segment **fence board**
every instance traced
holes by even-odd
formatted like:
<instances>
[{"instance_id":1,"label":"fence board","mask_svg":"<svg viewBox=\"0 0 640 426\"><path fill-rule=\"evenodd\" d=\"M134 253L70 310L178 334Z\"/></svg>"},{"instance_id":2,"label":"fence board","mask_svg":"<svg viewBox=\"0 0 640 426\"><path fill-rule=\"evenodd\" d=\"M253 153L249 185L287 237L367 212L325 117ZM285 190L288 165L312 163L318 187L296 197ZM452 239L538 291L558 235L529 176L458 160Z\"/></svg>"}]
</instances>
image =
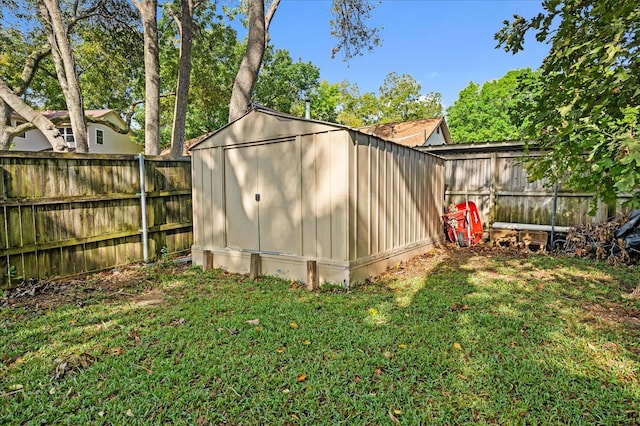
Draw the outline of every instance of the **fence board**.
<instances>
[{"instance_id":1,"label":"fence board","mask_svg":"<svg viewBox=\"0 0 640 426\"><path fill-rule=\"evenodd\" d=\"M451 145L419 148L425 151L442 156L447 160L445 178L446 189L445 196L447 205L463 202L468 199L477 203L483 222L488 226L497 221L550 225L552 221L554 190L547 180L537 180L530 182L526 169L520 163L525 154L522 143L511 143ZM573 192L560 187L558 194L555 224L559 226L576 226L587 223L604 221L624 211L620 202L610 206L600 203L594 216L590 214L591 205L593 194ZM541 155L534 151L528 155Z\"/></svg>"},{"instance_id":2,"label":"fence board","mask_svg":"<svg viewBox=\"0 0 640 426\"><path fill-rule=\"evenodd\" d=\"M139 160L138 156L122 155L118 156L87 154L36 153L4 152L0 157L0 289L15 285L17 280L9 281L9 268L14 271L11 275L27 278L42 278L87 272L143 260L140 199ZM161 157L145 157L145 180L147 184L150 257L155 259L163 253L175 253L190 250L192 242L191 171L190 159L169 160Z\"/></svg>"}]
</instances>

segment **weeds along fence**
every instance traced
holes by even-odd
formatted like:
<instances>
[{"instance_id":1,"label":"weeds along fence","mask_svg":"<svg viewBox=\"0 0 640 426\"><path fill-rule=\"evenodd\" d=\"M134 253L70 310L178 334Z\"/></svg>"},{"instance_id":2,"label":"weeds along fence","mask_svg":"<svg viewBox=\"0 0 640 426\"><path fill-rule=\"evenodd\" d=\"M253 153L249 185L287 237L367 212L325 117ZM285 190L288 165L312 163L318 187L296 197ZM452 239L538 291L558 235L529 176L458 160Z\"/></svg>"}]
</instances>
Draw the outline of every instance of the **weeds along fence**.
<instances>
[{"instance_id":1,"label":"weeds along fence","mask_svg":"<svg viewBox=\"0 0 640 426\"><path fill-rule=\"evenodd\" d=\"M151 156L4 152L0 157L0 289L14 286L23 279L62 276L98 270L143 260L156 258L160 256L190 250L192 239L191 167L189 158L173 160L162 157ZM143 210L146 218L146 233L143 227ZM141 181L141 167L144 177Z\"/></svg>"}]
</instances>

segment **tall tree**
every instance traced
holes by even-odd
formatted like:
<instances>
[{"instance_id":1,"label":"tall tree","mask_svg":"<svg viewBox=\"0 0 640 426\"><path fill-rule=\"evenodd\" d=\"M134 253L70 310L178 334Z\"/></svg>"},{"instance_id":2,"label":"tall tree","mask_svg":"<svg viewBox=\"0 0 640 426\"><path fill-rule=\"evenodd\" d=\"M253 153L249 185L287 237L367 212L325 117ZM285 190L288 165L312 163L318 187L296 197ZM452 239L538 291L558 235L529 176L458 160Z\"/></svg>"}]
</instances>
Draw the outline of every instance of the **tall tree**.
<instances>
[{"instance_id":1,"label":"tall tree","mask_svg":"<svg viewBox=\"0 0 640 426\"><path fill-rule=\"evenodd\" d=\"M229 122L233 121L242 116L248 109L255 84L257 80L267 43L269 25L274 14L279 4L279 0L274 0L271 4L266 17L264 10L264 0L248 0L247 20L249 29L246 50L244 55L234 82L229 108Z\"/></svg>"},{"instance_id":2,"label":"tall tree","mask_svg":"<svg viewBox=\"0 0 640 426\"><path fill-rule=\"evenodd\" d=\"M186 139L193 138L220 128L228 122L229 103L235 76L244 51L243 46L238 40L236 31L220 22L214 25L210 24L215 18L208 18L209 14L205 14L199 18L198 32L194 41L193 62L189 99L187 110L186 128L185 135Z\"/></svg>"},{"instance_id":3,"label":"tall tree","mask_svg":"<svg viewBox=\"0 0 640 426\"><path fill-rule=\"evenodd\" d=\"M537 41L548 41L552 47L541 68L541 80L527 133L529 137L536 138L546 156L529 164L533 178L547 177L553 182L562 181L565 187L596 193L598 198L611 202L620 194L630 195L630 205L640 206L640 92L640 66L638 61L640 54L640 10L636 2L623 0L546 0L542 2L543 12L530 19L515 15L513 22L504 21L505 26L496 35L499 45L514 53L522 50L525 36L530 31L535 32Z\"/></svg>"},{"instance_id":4,"label":"tall tree","mask_svg":"<svg viewBox=\"0 0 640 426\"><path fill-rule=\"evenodd\" d=\"M145 85L145 153L148 155L157 155L160 151L160 74L159 51L159 44L157 20L157 14L158 0L131 0L140 13L143 25L144 43Z\"/></svg>"},{"instance_id":5,"label":"tall tree","mask_svg":"<svg viewBox=\"0 0 640 426\"><path fill-rule=\"evenodd\" d=\"M27 97L27 91L43 59L50 54L51 48L37 29L33 29L26 33L15 28L1 27L0 32L0 150L9 150L13 137L34 128L39 128L54 150L59 151L66 150L66 144L62 142L62 137L52 124L43 116L35 110L23 99ZM19 114L28 121L14 127L11 123L11 115L14 111ZM22 16L22 13L17 12L17 5L10 3L4 6L12 9L6 12ZM0 14L4 14L4 9L0 7Z\"/></svg>"},{"instance_id":6,"label":"tall tree","mask_svg":"<svg viewBox=\"0 0 640 426\"><path fill-rule=\"evenodd\" d=\"M78 41L74 47L75 56L81 78L80 82L85 108L90 109L114 109L127 120L132 113L132 106L143 104L144 81L143 36L139 13L128 0L111 1L114 4L99 17L92 21L75 27L74 38Z\"/></svg>"},{"instance_id":7,"label":"tall tree","mask_svg":"<svg viewBox=\"0 0 640 426\"><path fill-rule=\"evenodd\" d=\"M248 110L252 93L258 77L265 50L269 40L269 26L281 0L272 0L265 15L264 0L248 0L247 22L249 30L246 50L234 83L229 108L229 121L233 121L241 116ZM380 43L378 29L368 27L366 23L374 7L368 0L333 0L332 7L331 33L337 40L337 45L332 51L332 57L342 50L345 60L362 54L366 50L372 48Z\"/></svg>"},{"instance_id":8,"label":"tall tree","mask_svg":"<svg viewBox=\"0 0 640 426\"><path fill-rule=\"evenodd\" d=\"M396 73L390 73L386 77L382 85L379 89L379 98L381 106L381 117L378 123L385 123L407 121L419 119L430 118L442 116L442 110L441 97L440 93L435 92L431 92L425 95L421 93L422 87L414 78L407 74L399 75Z\"/></svg>"},{"instance_id":9,"label":"tall tree","mask_svg":"<svg viewBox=\"0 0 640 426\"><path fill-rule=\"evenodd\" d=\"M171 157L175 158L182 155L184 142L188 98L191 73L191 55L193 42L194 26L194 19L193 21L194 10L200 3L196 0L180 0L180 16L174 16L180 35L179 64L172 131L171 144Z\"/></svg>"},{"instance_id":10,"label":"tall tree","mask_svg":"<svg viewBox=\"0 0 640 426\"><path fill-rule=\"evenodd\" d=\"M135 62L136 30L132 25L140 19L126 0L85 0L72 3L62 2L57 3L63 16L63 27L70 42L68 48L75 63L75 76L81 85L81 100L85 105L85 88L89 87L89 108L118 107L110 105L123 98L124 89L116 95L111 94L116 86L126 87L124 81L135 75L126 66ZM41 23L50 16L43 18L39 12L44 5L44 1L36 0L17 4L3 3L0 12L11 17L6 21L14 24L0 27L0 54L5 60L0 60L0 75L13 94L21 98L32 110L32 114L40 114L36 109L67 109L66 94L62 93L57 71L61 69L66 80L64 64L56 69L53 59L52 48L47 36L52 31L47 31ZM3 131L8 130L9 138L37 127L32 123L22 123L20 132L10 126L11 107L5 103L0 108L3 112L0 139L5 140ZM65 145L57 143L51 145L54 150L66 149ZM111 66L108 73L104 65L107 57ZM120 54L113 50L113 46L123 46ZM54 24L50 20L49 25L51 30Z\"/></svg>"},{"instance_id":11,"label":"tall tree","mask_svg":"<svg viewBox=\"0 0 640 426\"><path fill-rule=\"evenodd\" d=\"M64 21L58 0L38 0L38 5L43 22L51 48L52 55L59 83L65 98L71 126L74 136L77 152L84 153L89 151L87 136L85 113L76 64L69 36L69 27Z\"/></svg>"},{"instance_id":12,"label":"tall tree","mask_svg":"<svg viewBox=\"0 0 640 426\"><path fill-rule=\"evenodd\" d=\"M522 137L523 129L527 124L530 112L533 108L533 104L526 102L533 94L527 89L537 78L537 74L528 68L509 71L500 79L478 84L472 82L460 92L457 100L447 110L447 120L453 140L458 143L467 142L479 142L517 140Z\"/></svg>"},{"instance_id":13,"label":"tall tree","mask_svg":"<svg viewBox=\"0 0 640 426\"><path fill-rule=\"evenodd\" d=\"M194 32L191 59L190 83L185 112L185 124L184 137L185 141L219 128L228 122L228 109L232 85L244 50L243 46L237 39L237 32L228 25L215 3L203 2L194 10L193 21ZM160 29L160 80L161 84L160 115L160 144L163 149L171 146L178 82L180 63L180 33L175 21L179 14L166 13L168 8L166 3L158 24ZM144 114L136 108L133 122L144 122ZM178 2L171 4L177 8ZM144 135L140 133L136 138Z\"/></svg>"}]
</instances>

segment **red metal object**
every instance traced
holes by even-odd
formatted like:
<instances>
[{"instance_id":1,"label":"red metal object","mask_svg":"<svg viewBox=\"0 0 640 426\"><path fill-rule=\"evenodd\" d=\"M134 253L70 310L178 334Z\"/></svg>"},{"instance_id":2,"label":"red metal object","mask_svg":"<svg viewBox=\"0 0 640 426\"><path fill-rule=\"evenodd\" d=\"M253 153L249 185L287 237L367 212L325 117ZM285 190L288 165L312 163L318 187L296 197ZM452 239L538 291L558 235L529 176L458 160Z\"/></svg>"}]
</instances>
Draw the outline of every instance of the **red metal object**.
<instances>
[{"instance_id":1,"label":"red metal object","mask_svg":"<svg viewBox=\"0 0 640 426\"><path fill-rule=\"evenodd\" d=\"M478 243L482 239L483 229L478 210L476 204L471 201L463 202L451 207L442 217L446 233L450 241L457 243L461 247L467 247Z\"/></svg>"}]
</instances>

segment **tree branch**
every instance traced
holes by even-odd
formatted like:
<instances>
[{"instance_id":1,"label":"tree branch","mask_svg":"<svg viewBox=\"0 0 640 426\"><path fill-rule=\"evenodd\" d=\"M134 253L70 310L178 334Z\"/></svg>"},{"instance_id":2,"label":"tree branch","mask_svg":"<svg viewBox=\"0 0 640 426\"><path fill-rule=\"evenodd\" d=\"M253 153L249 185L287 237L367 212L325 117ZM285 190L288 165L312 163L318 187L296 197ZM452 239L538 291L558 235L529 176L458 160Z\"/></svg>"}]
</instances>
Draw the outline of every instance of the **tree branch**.
<instances>
[{"instance_id":1,"label":"tree branch","mask_svg":"<svg viewBox=\"0 0 640 426\"><path fill-rule=\"evenodd\" d=\"M266 14L265 15L265 46L269 44L270 39L269 28L271 21L272 20L279 5L280 1L281 0L273 0L269 7Z\"/></svg>"}]
</instances>

